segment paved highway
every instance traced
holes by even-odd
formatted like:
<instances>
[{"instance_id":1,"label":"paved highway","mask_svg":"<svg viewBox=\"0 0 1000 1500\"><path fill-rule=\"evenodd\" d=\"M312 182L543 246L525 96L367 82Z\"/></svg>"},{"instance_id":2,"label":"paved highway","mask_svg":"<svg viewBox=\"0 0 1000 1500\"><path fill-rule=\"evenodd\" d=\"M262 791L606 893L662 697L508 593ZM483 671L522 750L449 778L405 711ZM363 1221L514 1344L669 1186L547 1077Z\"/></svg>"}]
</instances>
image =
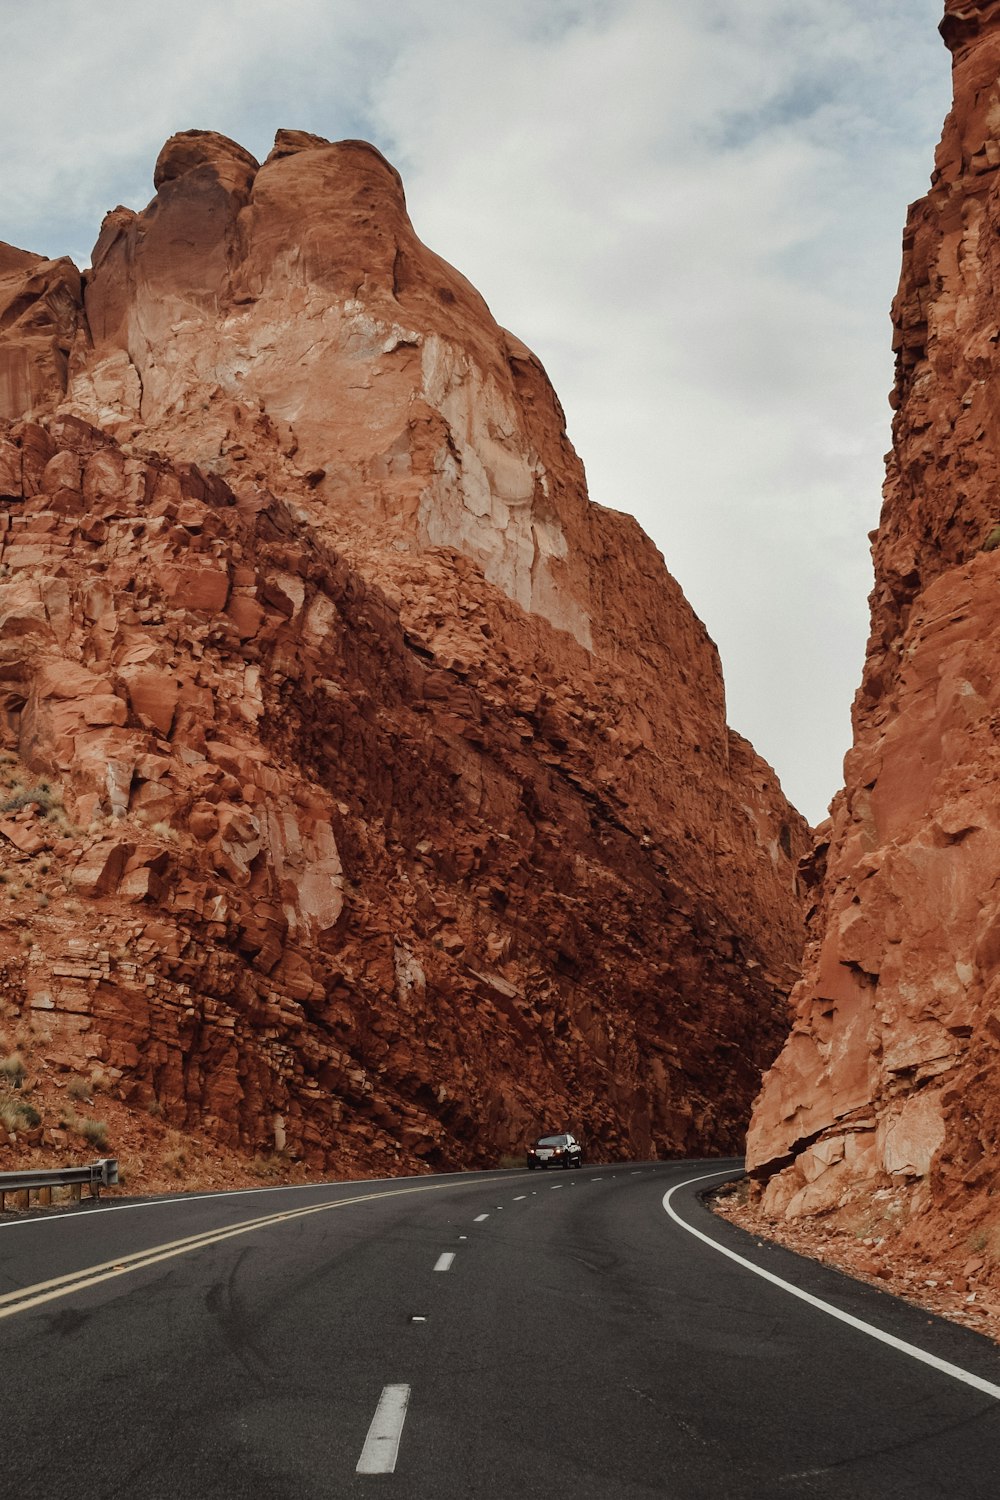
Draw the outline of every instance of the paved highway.
<instances>
[{"instance_id":1,"label":"paved highway","mask_svg":"<svg viewBox=\"0 0 1000 1500\"><path fill-rule=\"evenodd\" d=\"M747 1235L704 1211L696 1195L738 1164L685 1162L541 1172L511 1171L112 1203L0 1223L0 1496L26 1500L216 1500L391 1496L395 1500L544 1497L548 1500L778 1500L784 1496L853 1500L993 1500L1000 1492L1000 1352L980 1337Z\"/></svg>"}]
</instances>

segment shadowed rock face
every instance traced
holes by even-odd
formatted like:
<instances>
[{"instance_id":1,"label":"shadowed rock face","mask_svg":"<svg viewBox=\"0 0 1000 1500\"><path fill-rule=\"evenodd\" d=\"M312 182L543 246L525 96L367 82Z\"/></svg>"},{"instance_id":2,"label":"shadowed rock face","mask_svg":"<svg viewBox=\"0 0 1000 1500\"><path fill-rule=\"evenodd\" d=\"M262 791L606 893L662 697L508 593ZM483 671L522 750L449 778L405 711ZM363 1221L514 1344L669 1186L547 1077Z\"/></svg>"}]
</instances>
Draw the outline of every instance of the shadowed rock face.
<instances>
[{"instance_id":1,"label":"shadowed rock face","mask_svg":"<svg viewBox=\"0 0 1000 1500\"><path fill-rule=\"evenodd\" d=\"M894 428L881 521L874 538L875 584L869 652L854 710L855 742L845 764L846 782L812 863L813 906L805 976L795 993L796 1023L756 1105L747 1151L752 1167L767 1183L764 1203L790 1215L833 1209L846 1221L875 1213L869 1233L878 1232L878 1200L911 1222L908 1234L937 1253L952 1243L965 1253L968 1227L992 1222L990 1193L998 1125L997 1065L1000 1042L1000 812L997 799L1000 630L1000 412L997 408L1000 302L1000 4L949 4L941 30L953 52L954 106L945 125L930 192L908 213L900 288L893 307L897 361Z\"/></svg>"},{"instance_id":2,"label":"shadowed rock face","mask_svg":"<svg viewBox=\"0 0 1000 1500\"><path fill-rule=\"evenodd\" d=\"M82 287L58 323L49 289L64 265L2 251L0 287L30 285L45 316L0 327L0 368L41 372L10 383L0 447L0 719L8 752L0 857L48 903L31 911L33 948L11 955L6 991L33 1014L54 1060L96 1059L125 1096L242 1150L278 1144L317 1167L341 1170L493 1161L537 1128L574 1127L603 1150L638 1153L737 1149L760 1071L779 1044L801 939L795 868L808 834L765 764L727 727L717 651L635 521L590 503L558 402L536 358L496 324L473 287L415 239L397 173L371 146L281 131L265 164L213 133L187 131L164 146L149 207L108 214Z\"/></svg>"}]
</instances>

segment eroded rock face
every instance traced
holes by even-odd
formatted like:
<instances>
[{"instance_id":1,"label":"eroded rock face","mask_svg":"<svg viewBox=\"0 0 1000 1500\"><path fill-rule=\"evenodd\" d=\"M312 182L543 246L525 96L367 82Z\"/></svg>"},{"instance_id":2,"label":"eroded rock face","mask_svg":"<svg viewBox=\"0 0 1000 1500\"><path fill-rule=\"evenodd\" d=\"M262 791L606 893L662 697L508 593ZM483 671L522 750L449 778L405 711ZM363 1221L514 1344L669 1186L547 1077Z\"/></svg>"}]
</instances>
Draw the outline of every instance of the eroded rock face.
<instances>
[{"instance_id":1,"label":"eroded rock face","mask_svg":"<svg viewBox=\"0 0 1000 1500\"><path fill-rule=\"evenodd\" d=\"M49 409L62 398L66 388L69 352L82 321L80 273L70 259L51 261L0 242L0 419L18 417L35 409Z\"/></svg>"},{"instance_id":2,"label":"eroded rock face","mask_svg":"<svg viewBox=\"0 0 1000 1500\"><path fill-rule=\"evenodd\" d=\"M0 799L0 850L30 911L33 943L8 990L23 995L55 1058L85 1050L128 1098L243 1149L280 1148L324 1170L493 1161L537 1128L575 1127L602 1152L736 1149L759 1074L780 1040L800 942L795 867L808 835L766 766L726 725L717 651L634 520L592 505L556 399L537 360L496 324L472 287L415 239L397 174L372 147L282 131L263 167L223 137L188 131L163 148L148 209L108 215L76 311L68 368L37 388L0 435L0 719L10 756Z\"/></svg>"},{"instance_id":3,"label":"eroded rock face","mask_svg":"<svg viewBox=\"0 0 1000 1500\"><path fill-rule=\"evenodd\" d=\"M796 991L794 1029L755 1107L748 1148L751 1167L766 1183L764 1205L790 1216L827 1210L885 1233L888 1209L915 1243L966 1256L973 1227L988 1240L996 1217L989 1202L998 1122L997 1068L1000 1061L1000 810L997 805L1000 621L998 343L1000 248L1000 4L949 4L941 30L953 54L955 105L946 123L930 192L908 214L900 289L893 308L897 355L894 434L880 525L873 544L876 573L870 645L854 712L856 740L845 764L847 782L812 861L813 908L805 977Z\"/></svg>"}]
</instances>

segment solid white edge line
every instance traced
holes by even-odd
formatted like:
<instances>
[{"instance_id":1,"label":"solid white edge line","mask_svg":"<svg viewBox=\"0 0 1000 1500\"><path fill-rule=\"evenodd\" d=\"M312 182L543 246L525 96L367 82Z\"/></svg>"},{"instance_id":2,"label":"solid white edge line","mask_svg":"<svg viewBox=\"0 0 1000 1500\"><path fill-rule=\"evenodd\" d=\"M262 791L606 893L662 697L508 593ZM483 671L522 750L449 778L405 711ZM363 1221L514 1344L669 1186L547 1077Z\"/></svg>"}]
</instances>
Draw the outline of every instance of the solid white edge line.
<instances>
[{"instance_id":1,"label":"solid white edge line","mask_svg":"<svg viewBox=\"0 0 1000 1500\"><path fill-rule=\"evenodd\" d=\"M670 1218L682 1228L721 1254L788 1293L853 1328L995 1399L1000 1399L1000 1387L955 1365L894 1336L820 1299L722 1245L680 1218L670 1201L674 1193L683 1188L714 1177L734 1175L732 1169L706 1174L677 1184L663 1196L662 1206Z\"/></svg>"},{"instance_id":2,"label":"solid white edge line","mask_svg":"<svg viewBox=\"0 0 1000 1500\"><path fill-rule=\"evenodd\" d=\"M450 1269L455 1259L455 1252L445 1252L440 1255L433 1269L437 1272L444 1272Z\"/></svg>"},{"instance_id":3,"label":"solid white edge line","mask_svg":"<svg viewBox=\"0 0 1000 1500\"><path fill-rule=\"evenodd\" d=\"M410 1386L405 1384L384 1386L355 1471L362 1474L389 1473L394 1472L401 1434L410 1396Z\"/></svg>"}]
</instances>

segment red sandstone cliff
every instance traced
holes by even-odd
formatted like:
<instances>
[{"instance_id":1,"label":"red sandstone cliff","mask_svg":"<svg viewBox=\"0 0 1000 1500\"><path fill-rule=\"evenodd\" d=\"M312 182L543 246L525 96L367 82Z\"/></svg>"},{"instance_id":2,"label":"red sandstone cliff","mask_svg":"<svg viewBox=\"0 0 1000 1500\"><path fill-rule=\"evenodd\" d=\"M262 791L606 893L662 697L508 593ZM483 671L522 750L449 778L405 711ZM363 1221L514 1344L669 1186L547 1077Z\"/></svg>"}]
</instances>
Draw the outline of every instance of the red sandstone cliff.
<instances>
[{"instance_id":1,"label":"red sandstone cliff","mask_svg":"<svg viewBox=\"0 0 1000 1500\"><path fill-rule=\"evenodd\" d=\"M750 1167L766 1184L764 1207L789 1218L818 1212L878 1242L954 1257L963 1292L962 1262L990 1280L1000 1264L1000 1225L993 1196L1000 1107L1000 839L998 727L1000 711L1000 405L1000 2L948 3L941 31L953 55L954 105L945 127L930 191L908 214L900 288L893 309L897 358L893 436L880 525L874 537L875 583L870 644L854 712L855 740L845 764L846 783L810 864L813 899L805 975L795 994L794 1027L756 1105L748 1146Z\"/></svg>"},{"instance_id":2,"label":"red sandstone cliff","mask_svg":"<svg viewBox=\"0 0 1000 1500\"><path fill-rule=\"evenodd\" d=\"M188 131L163 148L148 209L108 214L87 273L4 247L0 255L0 718L8 758L0 768L0 974L11 1027L21 1023L42 1073L97 1065L119 1098L243 1151L277 1146L322 1170L491 1161L537 1127L566 1123L604 1149L641 1153L736 1148L760 1074L781 1038L800 941L794 869L807 834L766 765L727 727L717 651L635 521L590 503L558 402L537 360L497 324L470 284L416 240L397 174L372 147L281 131L264 166L221 136Z\"/></svg>"}]
</instances>

